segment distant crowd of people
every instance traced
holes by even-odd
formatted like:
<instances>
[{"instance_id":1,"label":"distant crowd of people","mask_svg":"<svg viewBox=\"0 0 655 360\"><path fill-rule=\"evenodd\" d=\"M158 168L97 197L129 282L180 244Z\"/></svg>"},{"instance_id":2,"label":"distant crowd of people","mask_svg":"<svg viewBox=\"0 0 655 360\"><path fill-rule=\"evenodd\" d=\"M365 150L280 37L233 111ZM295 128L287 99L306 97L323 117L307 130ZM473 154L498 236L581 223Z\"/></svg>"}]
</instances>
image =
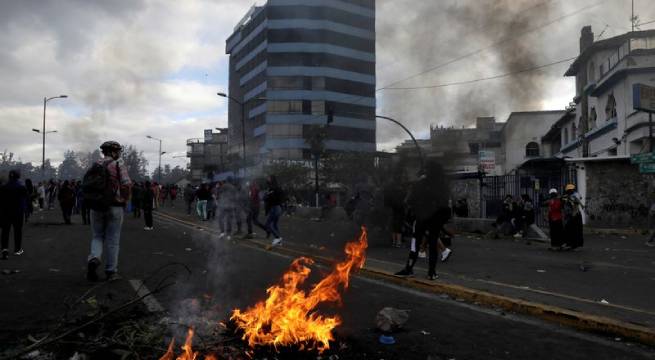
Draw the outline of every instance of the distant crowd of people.
<instances>
[{"instance_id":1,"label":"distant crowd of people","mask_svg":"<svg viewBox=\"0 0 655 360\"><path fill-rule=\"evenodd\" d=\"M203 183L198 188L187 184L183 194L187 212L190 216L194 210L201 221L217 221L220 231L220 237L230 239L234 236L242 235L246 238L254 238L254 225L266 232L266 238L273 237L272 245L280 245L282 241L279 225L279 221L284 211L284 206L287 201L286 196L275 176L271 175L266 179L265 186L261 187L257 180L243 183L232 177L225 180L212 183ZM265 223L261 223L259 219L261 204L264 204ZM243 222L244 218L246 223L246 234L243 233Z\"/></svg>"}]
</instances>

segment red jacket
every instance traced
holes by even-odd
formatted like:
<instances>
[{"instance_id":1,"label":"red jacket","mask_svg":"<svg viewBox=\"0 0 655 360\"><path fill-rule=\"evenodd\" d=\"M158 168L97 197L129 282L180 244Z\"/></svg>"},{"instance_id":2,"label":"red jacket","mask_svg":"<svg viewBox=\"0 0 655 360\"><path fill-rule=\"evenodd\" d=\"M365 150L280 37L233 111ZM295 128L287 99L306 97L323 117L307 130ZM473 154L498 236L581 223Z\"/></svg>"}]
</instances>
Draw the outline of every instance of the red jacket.
<instances>
[{"instance_id":1,"label":"red jacket","mask_svg":"<svg viewBox=\"0 0 655 360\"><path fill-rule=\"evenodd\" d=\"M562 204L561 199L557 198L553 198L555 199L550 199L548 202L549 211L548 212L548 217L549 221L560 221L563 219L562 210Z\"/></svg>"}]
</instances>

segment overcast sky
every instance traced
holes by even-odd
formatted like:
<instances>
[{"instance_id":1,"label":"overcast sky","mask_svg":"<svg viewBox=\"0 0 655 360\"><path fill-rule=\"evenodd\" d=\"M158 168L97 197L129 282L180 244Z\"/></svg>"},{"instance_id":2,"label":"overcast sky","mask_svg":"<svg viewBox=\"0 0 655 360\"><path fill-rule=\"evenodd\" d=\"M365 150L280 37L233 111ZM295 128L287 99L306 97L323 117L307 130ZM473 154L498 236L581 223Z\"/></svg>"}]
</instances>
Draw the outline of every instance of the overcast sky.
<instances>
[{"instance_id":1,"label":"overcast sky","mask_svg":"<svg viewBox=\"0 0 655 360\"><path fill-rule=\"evenodd\" d=\"M8 150L24 161L41 162L41 138L30 129L42 127L43 98L65 94L70 98L48 101L47 128L59 132L48 137L46 156L59 163L65 149L90 151L107 139L135 145L146 153L152 170L156 165L157 143L146 138L146 134L164 139L164 164L185 165L186 159L172 157L184 155L186 138L202 137L204 129L226 126L226 102L214 94L227 88L227 59L224 45L234 26L253 3L245 0L163 1L150 0L102 1L74 0L39 1L0 0L0 151ZM487 77L554 62L577 55L580 27L592 24L595 34L606 38L626 32L630 27L630 0L378 0L377 26L378 88L468 54L474 54L421 76L398 83L393 87L410 87L441 84ZM569 63L565 63L517 76L465 85L423 90L384 90L378 92L378 113L398 118L423 138L428 135L429 125L470 125L476 116L495 115L501 122L513 111L563 108L574 96L574 80L561 77ZM380 124L378 131L379 150L388 150L403 139L402 131L386 124ZM635 0L636 11L644 23L655 19L655 0ZM655 28L654 22L642 28Z\"/></svg>"}]
</instances>

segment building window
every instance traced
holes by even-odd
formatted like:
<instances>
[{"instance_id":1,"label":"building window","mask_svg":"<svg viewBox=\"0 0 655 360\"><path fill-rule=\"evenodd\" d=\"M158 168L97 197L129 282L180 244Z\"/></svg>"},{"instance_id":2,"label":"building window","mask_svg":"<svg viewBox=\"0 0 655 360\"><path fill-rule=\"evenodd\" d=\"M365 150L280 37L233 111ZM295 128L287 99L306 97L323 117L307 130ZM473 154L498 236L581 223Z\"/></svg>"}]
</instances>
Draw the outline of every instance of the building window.
<instances>
[{"instance_id":1,"label":"building window","mask_svg":"<svg viewBox=\"0 0 655 360\"><path fill-rule=\"evenodd\" d=\"M270 77L267 82L269 89L277 89L298 90L303 89L303 79L300 77Z\"/></svg>"},{"instance_id":2,"label":"building window","mask_svg":"<svg viewBox=\"0 0 655 360\"><path fill-rule=\"evenodd\" d=\"M314 115L323 115L326 113L325 102L326 101L311 101L311 114Z\"/></svg>"},{"instance_id":3,"label":"building window","mask_svg":"<svg viewBox=\"0 0 655 360\"><path fill-rule=\"evenodd\" d=\"M540 148L538 143L534 142L531 142L526 145L526 157L530 158L533 157L539 157L540 155Z\"/></svg>"},{"instance_id":4,"label":"building window","mask_svg":"<svg viewBox=\"0 0 655 360\"><path fill-rule=\"evenodd\" d=\"M478 143L469 143L470 153L471 154L475 154L475 155L479 154L480 148L480 144Z\"/></svg>"},{"instance_id":5,"label":"building window","mask_svg":"<svg viewBox=\"0 0 655 360\"><path fill-rule=\"evenodd\" d=\"M617 117L616 101L612 93L608 97L608 98L605 110L606 116L606 120L608 121Z\"/></svg>"},{"instance_id":6,"label":"building window","mask_svg":"<svg viewBox=\"0 0 655 360\"><path fill-rule=\"evenodd\" d=\"M311 89L314 90L324 90L325 88L325 78L323 77L312 77L311 84Z\"/></svg>"},{"instance_id":7,"label":"building window","mask_svg":"<svg viewBox=\"0 0 655 360\"><path fill-rule=\"evenodd\" d=\"M592 129L596 127L597 115L597 113L595 107L592 107L590 112L589 121L589 128Z\"/></svg>"},{"instance_id":8,"label":"building window","mask_svg":"<svg viewBox=\"0 0 655 360\"><path fill-rule=\"evenodd\" d=\"M295 101L269 101L267 104L267 111L270 113L302 113L302 100L297 100Z\"/></svg>"}]
</instances>

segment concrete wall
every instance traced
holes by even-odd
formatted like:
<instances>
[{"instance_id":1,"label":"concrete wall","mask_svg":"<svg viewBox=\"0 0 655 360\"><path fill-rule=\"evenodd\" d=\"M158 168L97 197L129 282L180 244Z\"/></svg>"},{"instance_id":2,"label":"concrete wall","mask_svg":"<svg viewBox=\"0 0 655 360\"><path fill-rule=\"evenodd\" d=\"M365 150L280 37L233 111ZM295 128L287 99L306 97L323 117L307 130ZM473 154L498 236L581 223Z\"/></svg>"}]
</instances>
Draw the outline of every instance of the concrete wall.
<instances>
[{"instance_id":1,"label":"concrete wall","mask_svg":"<svg viewBox=\"0 0 655 360\"><path fill-rule=\"evenodd\" d=\"M639 174L638 165L631 165L628 160L623 161L608 161L588 162L579 165L584 167L586 187L586 193L584 197L584 202L586 206L587 225L598 227L645 227L647 223L647 216L651 203L654 199L655 189L655 176Z\"/></svg>"}]
</instances>

